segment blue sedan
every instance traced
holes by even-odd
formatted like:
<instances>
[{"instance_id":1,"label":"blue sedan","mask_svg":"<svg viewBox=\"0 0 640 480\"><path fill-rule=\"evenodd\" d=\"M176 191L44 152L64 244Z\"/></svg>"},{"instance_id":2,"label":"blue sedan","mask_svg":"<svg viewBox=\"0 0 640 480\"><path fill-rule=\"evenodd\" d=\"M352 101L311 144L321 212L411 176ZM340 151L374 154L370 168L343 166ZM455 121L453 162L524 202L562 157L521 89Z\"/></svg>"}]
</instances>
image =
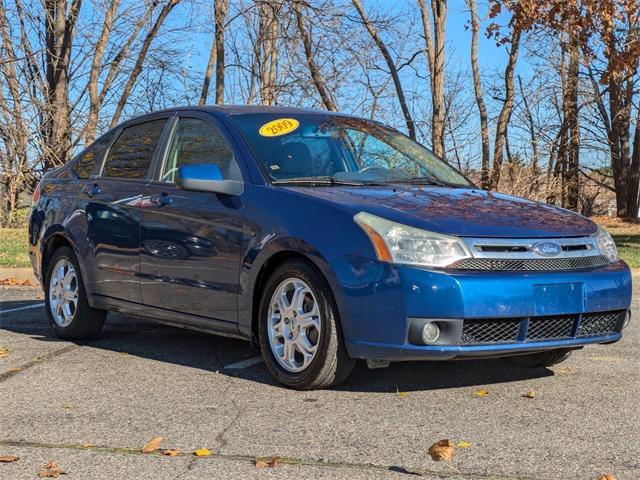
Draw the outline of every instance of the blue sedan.
<instances>
[{"instance_id":1,"label":"blue sedan","mask_svg":"<svg viewBox=\"0 0 640 480\"><path fill-rule=\"evenodd\" d=\"M350 375L357 359L365 359L370 367L383 367L394 361L497 357L517 367L550 367L586 344L617 342L630 318L631 278L627 265L619 259L612 237L585 217L560 208L479 189L461 173L406 136L377 122L329 112L284 108L222 106L165 110L129 120L106 133L64 166L44 175L35 193L29 231L31 262L44 290L51 329L62 339L86 339L99 335L108 310L140 315L166 324L245 339L260 347L267 368L279 382L297 389L320 389L341 383Z\"/></svg>"}]
</instances>

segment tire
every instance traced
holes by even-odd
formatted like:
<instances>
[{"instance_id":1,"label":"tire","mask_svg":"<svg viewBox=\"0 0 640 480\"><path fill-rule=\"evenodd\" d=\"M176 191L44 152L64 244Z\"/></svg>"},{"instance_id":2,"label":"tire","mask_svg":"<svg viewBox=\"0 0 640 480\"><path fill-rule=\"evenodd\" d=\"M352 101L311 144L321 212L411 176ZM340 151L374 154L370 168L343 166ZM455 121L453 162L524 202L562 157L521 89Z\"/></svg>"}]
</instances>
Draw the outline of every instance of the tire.
<instances>
[{"instance_id":1,"label":"tire","mask_svg":"<svg viewBox=\"0 0 640 480\"><path fill-rule=\"evenodd\" d=\"M572 353L570 349L558 349L556 350L552 350L530 354L505 357L502 357L501 360L508 365L523 368L539 368L548 367L565 361Z\"/></svg>"},{"instance_id":2,"label":"tire","mask_svg":"<svg viewBox=\"0 0 640 480\"><path fill-rule=\"evenodd\" d=\"M97 337L103 327L106 315L106 311L95 309L89 306L85 288L78 262L74 253L69 247L61 247L54 252L49 262L45 279L45 306L51 329L56 337L69 340L85 340ZM72 299L75 298L75 305Z\"/></svg>"},{"instance_id":3,"label":"tire","mask_svg":"<svg viewBox=\"0 0 640 480\"><path fill-rule=\"evenodd\" d=\"M262 355L268 370L276 380L289 387L300 390L322 389L337 385L346 380L354 368L356 361L348 356L344 342L339 320L339 313L329 285L322 275L312 266L305 261L296 259L287 261L277 268L267 281L262 292L259 313L259 339ZM299 309L294 307L294 292L303 292L295 299L301 299ZM308 351L306 356L302 351L309 346L313 347L313 352ZM295 346L287 348L287 340L290 346L295 343ZM276 351L283 353L276 357Z\"/></svg>"}]
</instances>

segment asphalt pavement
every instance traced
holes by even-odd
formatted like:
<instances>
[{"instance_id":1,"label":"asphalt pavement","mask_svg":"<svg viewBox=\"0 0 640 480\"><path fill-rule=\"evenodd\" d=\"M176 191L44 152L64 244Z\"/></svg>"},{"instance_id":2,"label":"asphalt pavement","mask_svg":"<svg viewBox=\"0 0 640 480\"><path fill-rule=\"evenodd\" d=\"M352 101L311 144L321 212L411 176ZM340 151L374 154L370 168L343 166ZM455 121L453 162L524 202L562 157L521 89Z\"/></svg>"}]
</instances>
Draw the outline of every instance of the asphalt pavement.
<instances>
[{"instance_id":1,"label":"asphalt pavement","mask_svg":"<svg viewBox=\"0 0 640 480\"><path fill-rule=\"evenodd\" d=\"M623 340L610 346L593 346L574 353L568 361L548 369L529 370L506 366L497 360L393 364L388 369L370 370L362 363L342 387L326 391L298 392L285 389L274 382L247 343L169 327L118 315L109 315L102 338L82 345L53 339L47 327L39 288L0 287L0 353L0 403L0 455L16 455L20 460L0 464L0 479L33 479L47 462L56 461L70 479L133 479L266 478L405 479L414 478L596 480L601 474L613 474L617 480L640 480L640 317L637 286L633 320ZM457 447L453 462L434 462L426 450L439 439L449 439L468 448ZM140 448L155 435L165 437L161 447L181 450L177 457L141 453ZM274 467L257 468L255 460L261 457L280 457ZM212 455L197 457L192 453L199 448L208 448ZM522 396L533 390L534 398Z\"/></svg>"}]
</instances>

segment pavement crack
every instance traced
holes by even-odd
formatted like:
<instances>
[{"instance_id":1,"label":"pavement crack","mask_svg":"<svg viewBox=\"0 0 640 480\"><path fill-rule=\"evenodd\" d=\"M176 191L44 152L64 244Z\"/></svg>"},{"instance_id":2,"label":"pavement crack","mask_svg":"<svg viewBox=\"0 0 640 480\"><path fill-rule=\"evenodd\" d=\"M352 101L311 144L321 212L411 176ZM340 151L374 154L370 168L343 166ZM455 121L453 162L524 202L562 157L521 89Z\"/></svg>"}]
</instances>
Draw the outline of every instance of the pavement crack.
<instances>
[{"instance_id":1,"label":"pavement crack","mask_svg":"<svg viewBox=\"0 0 640 480\"><path fill-rule=\"evenodd\" d=\"M29 361L19 366L0 373L0 382L7 380L12 377L31 368L77 348L79 345L72 344L36 357Z\"/></svg>"},{"instance_id":2,"label":"pavement crack","mask_svg":"<svg viewBox=\"0 0 640 480\"><path fill-rule=\"evenodd\" d=\"M456 472L409 467L368 463L329 461L291 457L277 457L280 464L338 469L350 469L383 471L415 476L448 479L481 480L537 480L537 477L512 476L497 474L457 471ZM99 454L104 453L126 455L143 455L155 459L166 458L159 452L144 454L140 448L104 446L100 446L84 444L61 444L8 440L0 440L0 446L5 447L74 450L83 450ZM220 453L209 456L197 457L188 452L182 452L176 457L192 457L185 470L178 475L176 479L191 471L197 464L197 462L219 459L254 464L257 458L277 458L257 455L237 454L226 454Z\"/></svg>"}]
</instances>

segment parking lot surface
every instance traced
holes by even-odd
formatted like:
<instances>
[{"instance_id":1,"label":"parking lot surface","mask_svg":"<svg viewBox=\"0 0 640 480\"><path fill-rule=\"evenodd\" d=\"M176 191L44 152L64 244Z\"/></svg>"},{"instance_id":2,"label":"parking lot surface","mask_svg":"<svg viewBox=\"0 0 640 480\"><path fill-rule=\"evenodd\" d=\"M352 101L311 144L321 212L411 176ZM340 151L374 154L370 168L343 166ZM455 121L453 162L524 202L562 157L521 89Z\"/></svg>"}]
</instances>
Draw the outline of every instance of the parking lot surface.
<instances>
[{"instance_id":1,"label":"parking lot surface","mask_svg":"<svg viewBox=\"0 0 640 480\"><path fill-rule=\"evenodd\" d=\"M529 479L596 480L601 474L612 473L617 480L640 479L640 314L636 286L632 321L623 340L611 346L593 346L577 352L566 362L551 368L528 370L505 366L499 360L393 364L388 369L368 370L362 363L344 386L328 391L299 392L288 390L275 383L247 343L164 326L133 318L110 314L101 339L80 345L50 337L39 288L0 288L0 351L7 351L0 359L0 454L21 457L13 463L0 463L0 479L32 479L47 461L55 461L68 473L64 478L174 479L219 478L312 478L389 479L394 478ZM453 462L433 462L426 450L440 438L471 444L457 449ZM175 457L140 453L141 447L154 436L165 437L161 447L178 449L183 453ZM281 457L276 467L257 468L254 463L258 457ZM193 451L206 446L212 455L196 458ZM533 390L534 398L522 396Z\"/></svg>"}]
</instances>

